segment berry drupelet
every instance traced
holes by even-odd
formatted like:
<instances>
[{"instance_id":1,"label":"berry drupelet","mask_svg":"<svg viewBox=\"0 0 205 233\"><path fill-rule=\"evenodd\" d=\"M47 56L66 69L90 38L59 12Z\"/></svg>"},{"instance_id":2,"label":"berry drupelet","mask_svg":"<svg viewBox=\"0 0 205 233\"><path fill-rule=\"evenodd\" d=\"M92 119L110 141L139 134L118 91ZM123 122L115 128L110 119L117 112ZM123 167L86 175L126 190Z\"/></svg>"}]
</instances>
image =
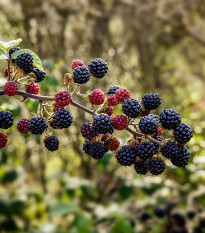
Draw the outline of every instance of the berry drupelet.
<instances>
[{"instance_id":1,"label":"berry drupelet","mask_svg":"<svg viewBox=\"0 0 205 233\"><path fill-rule=\"evenodd\" d=\"M93 139L95 137L100 136L98 135L100 134L95 131L91 122L86 122L88 123L83 123L83 125L81 127L81 133L84 138L89 139Z\"/></svg>"},{"instance_id":2,"label":"berry drupelet","mask_svg":"<svg viewBox=\"0 0 205 233\"><path fill-rule=\"evenodd\" d=\"M161 99L159 94L153 93L149 93L151 94L146 94L142 96L142 102L145 109L149 110L153 110L159 107L161 103Z\"/></svg>"},{"instance_id":3,"label":"berry drupelet","mask_svg":"<svg viewBox=\"0 0 205 233\"><path fill-rule=\"evenodd\" d=\"M152 158L153 155L157 153L157 149L158 149L155 143L147 141L139 143L138 148L137 146L138 157L143 160L146 160Z\"/></svg>"},{"instance_id":4,"label":"berry drupelet","mask_svg":"<svg viewBox=\"0 0 205 233\"><path fill-rule=\"evenodd\" d=\"M0 114L0 128L5 129L6 129L10 128L13 124L13 114L7 111L1 111Z\"/></svg>"},{"instance_id":5,"label":"berry drupelet","mask_svg":"<svg viewBox=\"0 0 205 233\"><path fill-rule=\"evenodd\" d=\"M138 173L136 174L142 175L146 175L149 169L149 165L148 161L140 160L139 160L135 162L134 165L135 171Z\"/></svg>"},{"instance_id":6,"label":"berry drupelet","mask_svg":"<svg viewBox=\"0 0 205 233\"><path fill-rule=\"evenodd\" d=\"M8 138L6 134L2 132L0 132L0 148L4 148L6 145L8 141Z\"/></svg>"},{"instance_id":7,"label":"berry drupelet","mask_svg":"<svg viewBox=\"0 0 205 233\"><path fill-rule=\"evenodd\" d=\"M45 78L46 72L43 70L39 70L38 68L34 68L32 71L35 75L36 76L35 83L37 83L42 82Z\"/></svg>"},{"instance_id":8,"label":"berry drupelet","mask_svg":"<svg viewBox=\"0 0 205 233\"><path fill-rule=\"evenodd\" d=\"M178 154L175 156L171 157L171 160L172 164L178 167L186 167L184 166L188 165L189 157L190 159L190 154L185 147L181 146L178 146Z\"/></svg>"},{"instance_id":9,"label":"berry drupelet","mask_svg":"<svg viewBox=\"0 0 205 233\"><path fill-rule=\"evenodd\" d=\"M109 88L106 94L115 94L116 90L120 88L120 86L116 85L110 87Z\"/></svg>"},{"instance_id":10,"label":"berry drupelet","mask_svg":"<svg viewBox=\"0 0 205 233\"><path fill-rule=\"evenodd\" d=\"M119 163L124 166L130 166L135 163L136 157L137 155L136 150L131 147L127 145L124 146L117 152L116 157L118 161L118 163Z\"/></svg>"},{"instance_id":11,"label":"berry drupelet","mask_svg":"<svg viewBox=\"0 0 205 233\"><path fill-rule=\"evenodd\" d=\"M169 159L172 157L178 156L177 155L179 151L179 147L173 142L170 141L166 143L161 149L162 155Z\"/></svg>"},{"instance_id":12,"label":"berry drupelet","mask_svg":"<svg viewBox=\"0 0 205 233\"><path fill-rule=\"evenodd\" d=\"M101 105L104 101L105 97L103 92L101 90L97 89L93 90L89 96L89 100L91 104L96 105Z\"/></svg>"},{"instance_id":13,"label":"berry drupelet","mask_svg":"<svg viewBox=\"0 0 205 233\"><path fill-rule=\"evenodd\" d=\"M152 134L156 133L156 132L158 128L158 117L155 115L151 115L153 114L146 116L141 118L139 124L139 129L140 129L142 133L147 134Z\"/></svg>"},{"instance_id":14,"label":"berry drupelet","mask_svg":"<svg viewBox=\"0 0 205 233\"><path fill-rule=\"evenodd\" d=\"M180 143L187 143L193 136L193 132L191 128L186 124L183 123L179 125L175 128L174 132L175 140Z\"/></svg>"},{"instance_id":15,"label":"berry drupelet","mask_svg":"<svg viewBox=\"0 0 205 233\"><path fill-rule=\"evenodd\" d=\"M104 143L99 142L95 142L91 144L90 149L90 153L93 158L97 160L97 159L101 159L103 156L108 150L106 146L107 145L102 144Z\"/></svg>"},{"instance_id":16,"label":"berry drupelet","mask_svg":"<svg viewBox=\"0 0 205 233\"><path fill-rule=\"evenodd\" d=\"M79 67L75 68L73 72L74 82L78 84L83 84L89 81L90 77L90 75L89 71L86 66L77 66Z\"/></svg>"},{"instance_id":17,"label":"berry drupelet","mask_svg":"<svg viewBox=\"0 0 205 233\"><path fill-rule=\"evenodd\" d=\"M100 79L104 77L108 70L108 67L106 62L105 62L100 58L96 58L92 60L91 60L88 65L88 69L89 68L91 74L95 77Z\"/></svg>"},{"instance_id":18,"label":"berry drupelet","mask_svg":"<svg viewBox=\"0 0 205 233\"><path fill-rule=\"evenodd\" d=\"M122 130L126 128L128 124L128 120L127 120L126 116L122 115L116 115L112 117L113 124L113 128L118 130Z\"/></svg>"},{"instance_id":19,"label":"berry drupelet","mask_svg":"<svg viewBox=\"0 0 205 233\"><path fill-rule=\"evenodd\" d=\"M51 122L50 126L55 129L62 129L70 127L73 121L73 118L71 114L68 110L62 109L60 109L56 111L53 117L53 121Z\"/></svg>"},{"instance_id":20,"label":"berry drupelet","mask_svg":"<svg viewBox=\"0 0 205 233\"><path fill-rule=\"evenodd\" d=\"M95 130L96 131L101 134L111 133L112 135L113 131L113 122L110 117L110 116L107 115L102 113L103 114L100 114L95 117L94 118L93 122L93 126Z\"/></svg>"},{"instance_id":21,"label":"berry drupelet","mask_svg":"<svg viewBox=\"0 0 205 233\"><path fill-rule=\"evenodd\" d=\"M29 121L29 119L22 119L18 122L17 127L17 128L20 133L27 134L29 131L28 127Z\"/></svg>"},{"instance_id":22,"label":"berry drupelet","mask_svg":"<svg viewBox=\"0 0 205 233\"><path fill-rule=\"evenodd\" d=\"M154 175L158 175L162 173L163 172L165 168L165 164L163 160L160 158L154 158L150 160L149 163L149 169L150 173Z\"/></svg>"},{"instance_id":23,"label":"berry drupelet","mask_svg":"<svg viewBox=\"0 0 205 233\"><path fill-rule=\"evenodd\" d=\"M163 128L168 129L173 129L177 127L181 122L181 118L178 112L174 110L170 109L165 109L160 115L160 121Z\"/></svg>"},{"instance_id":24,"label":"berry drupelet","mask_svg":"<svg viewBox=\"0 0 205 233\"><path fill-rule=\"evenodd\" d=\"M133 98L128 98L130 99L125 100L122 106L122 109L124 113L125 114L129 117L134 118L138 117L140 114L142 107L138 100L137 100Z\"/></svg>"},{"instance_id":25,"label":"berry drupelet","mask_svg":"<svg viewBox=\"0 0 205 233\"><path fill-rule=\"evenodd\" d=\"M32 72L33 68L33 57L28 52L24 52L20 54L16 57L15 61L16 63L16 64L19 68L24 69L22 70L26 73L28 73Z\"/></svg>"},{"instance_id":26,"label":"berry drupelet","mask_svg":"<svg viewBox=\"0 0 205 233\"><path fill-rule=\"evenodd\" d=\"M46 130L48 126L45 121L43 117L39 116L34 116L36 117L31 118L27 127L28 129L31 133L36 135L40 135Z\"/></svg>"},{"instance_id":27,"label":"berry drupelet","mask_svg":"<svg viewBox=\"0 0 205 233\"><path fill-rule=\"evenodd\" d=\"M57 137L55 136L51 136L49 137L44 140L44 144L46 148L50 151L54 151L58 150L59 146L59 141Z\"/></svg>"}]
</instances>

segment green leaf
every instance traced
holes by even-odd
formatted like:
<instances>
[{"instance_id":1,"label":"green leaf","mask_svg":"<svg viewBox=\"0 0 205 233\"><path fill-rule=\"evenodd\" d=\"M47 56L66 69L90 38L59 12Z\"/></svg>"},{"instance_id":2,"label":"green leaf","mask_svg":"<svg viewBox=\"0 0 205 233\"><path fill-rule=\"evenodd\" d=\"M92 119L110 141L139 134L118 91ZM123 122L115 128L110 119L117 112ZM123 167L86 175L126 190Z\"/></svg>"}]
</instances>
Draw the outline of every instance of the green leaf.
<instances>
[{"instance_id":1,"label":"green leaf","mask_svg":"<svg viewBox=\"0 0 205 233\"><path fill-rule=\"evenodd\" d=\"M119 219L115 224L112 229L111 233L134 233L134 232L130 224L127 220L123 219Z\"/></svg>"},{"instance_id":2,"label":"green leaf","mask_svg":"<svg viewBox=\"0 0 205 233\"><path fill-rule=\"evenodd\" d=\"M6 48L7 49L11 49L15 47L21 43L22 41L22 40L20 37L19 39L13 40L6 43L4 43Z\"/></svg>"},{"instance_id":3,"label":"green leaf","mask_svg":"<svg viewBox=\"0 0 205 233\"><path fill-rule=\"evenodd\" d=\"M12 54L11 59L16 59L16 58L18 55L24 53L22 52L26 52L30 54L31 54L31 57L32 55L34 61L34 65L37 66L41 71L43 68L42 63L39 57L32 51L28 49L22 49L17 51L13 53Z\"/></svg>"},{"instance_id":4,"label":"green leaf","mask_svg":"<svg viewBox=\"0 0 205 233\"><path fill-rule=\"evenodd\" d=\"M6 56L7 52L7 51L0 46L0 54L5 54Z\"/></svg>"},{"instance_id":5,"label":"green leaf","mask_svg":"<svg viewBox=\"0 0 205 233\"><path fill-rule=\"evenodd\" d=\"M50 210L50 215L53 216L61 216L72 212L76 212L79 208L75 205L70 203L61 203L57 204L51 207Z\"/></svg>"},{"instance_id":6,"label":"green leaf","mask_svg":"<svg viewBox=\"0 0 205 233\"><path fill-rule=\"evenodd\" d=\"M0 47L5 50L6 50L6 43L5 43L2 41L0 41Z\"/></svg>"},{"instance_id":7,"label":"green leaf","mask_svg":"<svg viewBox=\"0 0 205 233\"><path fill-rule=\"evenodd\" d=\"M0 53L0 60L3 60L8 59L7 55L6 55L2 53Z\"/></svg>"}]
</instances>

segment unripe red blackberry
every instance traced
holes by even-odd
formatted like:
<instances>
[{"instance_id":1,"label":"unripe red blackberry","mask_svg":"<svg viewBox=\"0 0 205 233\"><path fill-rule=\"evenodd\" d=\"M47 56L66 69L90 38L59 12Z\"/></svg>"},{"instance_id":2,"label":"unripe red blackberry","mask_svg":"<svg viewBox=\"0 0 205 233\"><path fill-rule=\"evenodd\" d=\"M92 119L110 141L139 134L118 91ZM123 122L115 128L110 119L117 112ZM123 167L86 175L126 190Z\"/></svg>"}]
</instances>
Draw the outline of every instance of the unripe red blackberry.
<instances>
[{"instance_id":1,"label":"unripe red blackberry","mask_svg":"<svg viewBox=\"0 0 205 233\"><path fill-rule=\"evenodd\" d=\"M104 77L108 70L108 67L106 62L105 62L100 58L96 58L92 60L91 60L88 65L89 71L90 69L91 74L95 75L93 76L100 79Z\"/></svg>"},{"instance_id":2,"label":"unripe red blackberry","mask_svg":"<svg viewBox=\"0 0 205 233\"><path fill-rule=\"evenodd\" d=\"M29 130L32 134L39 135L40 135L46 130L48 126L45 121L43 117L37 116L36 116L32 118L31 119L29 122L28 126L27 126Z\"/></svg>"},{"instance_id":3,"label":"unripe red blackberry","mask_svg":"<svg viewBox=\"0 0 205 233\"><path fill-rule=\"evenodd\" d=\"M100 134L95 131L91 122L87 122L89 123L83 123L83 125L81 127L81 133L84 138L89 139L93 139L95 137L100 136L98 135Z\"/></svg>"},{"instance_id":4,"label":"unripe red blackberry","mask_svg":"<svg viewBox=\"0 0 205 233\"><path fill-rule=\"evenodd\" d=\"M109 116L111 116L113 113L113 107L110 106L108 109L108 111L104 112Z\"/></svg>"},{"instance_id":5,"label":"unripe red blackberry","mask_svg":"<svg viewBox=\"0 0 205 233\"><path fill-rule=\"evenodd\" d=\"M99 142L95 142L91 144L90 149L90 153L93 158L97 160L102 158L104 155L108 150L106 146L107 145L102 144L104 143Z\"/></svg>"},{"instance_id":6,"label":"unripe red blackberry","mask_svg":"<svg viewBox=\"0 0 205 233\"><path fill-rule=\"evenodd\" d=\"M111 133L112 135L113 131L113 122L109 116L105 114L101 113L103 114L100 114L95 117L94 118L93 122L93 126L95 130L96 131L101 134Z\"/></svg>"},{"instance_id":7,"label":"unripe red blackberry","mask_svg":"<svg viewBox=\"0 0 205 233\"><path fill-rule=\"evenodd\" d=\"M133 98L128 98L130 99L125 100L122 106L122 109L124 113L125 114L129 117L134 118L138 117L140 114L142 107L138 100L137 100Z\"/></svg>"},{"instance_id":8,"label":"unripe red blackberry","mask_svg":"<svg viewBox=\"0 0 205 233\"><path fill-rule=\"evenodd\" d=\"M177 127L181 122L181 118L179 114L179 113L174 110L170 109L165 109L160 115L160 121L163 128L168 129L173 129Z\"/></svg>"},{"instance_id":9,"label":"unripe red blackberry","mask_svg":"<svg viewBox=\"0 0 205 233\"><path fill-rule=\"evenodd\" d=\"M143 141L145 142L140 142L137 148L138 157L143 160L146 160L152 158L154 154L156 154L158 149L155 143L147 141Z\"/></svg>"},{"instance_id":10,"label":"unripe red blackberry","mask_svg":"<svg viewBox=\"0 0 205 233\"><path fill-rule=\"evenodd\" d=\"M28 127L29 121L29 119L22 119L18 122L17 127L17 128L20 133L27 134L29 131Z\"/></svg>"},{"instance_id":11,"label":"unripe red blackberry","mask_svg":"<svg viewBox=\"0 0 205 233\"><path fill-rule=\"evenodd\" d=\"M17 94L18 92L18 88L17 83L16 83L13 81L8 81L5 85L3 89L4 93L9 96L13 96Z\"/></svg>"},{"instance_id":12,"label":"unripe red blackberry","mask_svg":"<svg viewBox=\"0 0 205 233\"><path fill-rule=\"evenodd\" d=\"M106 140L109 136L109 134L105 134L101 137L101 141L106 141Z\"/></svg>"},{"instance_id":13,"label":"unripe red blackberry","mask_svg":"<svg viewBox=\"0 0 205 233\"><path fill-rule=\"evenodd\" d=\"M155 115L152 114L141 118L139 124L139 128L142 133L147 134L152 134L156 133L156 132L158 128L158 117Z\"/></svg>"},{"instance_id":14,"label":"unripe red blackberry","mask_svg":"<svg viewBox=\"0 0 205 233\"><path fill-rule=\"evenodd\" d=\"M16 57L15 61L16 63L16 64L19 68L24 69L22 70L26 73L28 73L32 72L33 68L33 57L28 52L24 52L20 54Z\"/></svg>"},{"instance_id":15,"label":"unripe red blackberry","mask_svg":"<svg viewBox=\"0 0 205 233\"><path fill-rule=\"evenodd\" d=\"M4 71L4 76L7 77L8 77L8 67L6 67ZM10 67L10 74L12 72L14 68L11 66Z\"/></svg>"},{"instance_id":16,"label":"unripe red blackberry","mask_svg":"<svg viewBox=\"0 0 205 233\"><path fill-rule=\"evenodd\" d=\"M68 105L71 101L71 97L69 93L66 91L58 91L60 92L56 93L54 97L55 97L55 105L59 108L63 108Z\"/></svg>"},{"instance_id":17,"label":"unripe red blackberry","mask_svg":"<svg viewBox=\"0 0 205 233\"><path fill-rule=\"evenodd\" d=\"M7 135L5 133L1 132L0 133L0 148L4 148L6 146L8 139Z\"/></svg>"},{"instance_id":18,"label":"unripe red blackberry","mask_svg":"<svg viewBox=\"0 0 205 233\"><path fill-rule=\"evenodd\" d=\"M73 121L73 118L71 114L68 110L62 109L60 109L56 111L53 117L53 121L50 124L51 127L55 129L62 129L70 127Z\"/></svg>"},{"instance_id":19,"label":"unripe red blackberry","mask_svg":"<svg viewBox=\"0 0 205 233\"><path fill-rule=\"evenodd\" d=\"M89 81L90 77L90 74L87 68L88 67L82 66L77 66L79 67L75 68L73 72L74 82L78 84L83 84Z\"/></svg>"},{"instance_id":20,"label":"unripe red blackberry","mask_svg":"<svg viewBox=\"0 0 205 233\"><path fill-rule=\"evenodd\" d=\"M34 68L32 71L35 75L36 76L35 83L37 83L42 82L45 78L46 72L43 70L39 70L38 68Z\"/></svg>"},{"instance_id":21,"label":"unripe red blackberry","mask_svg":"<svg viewBox=\"0 0 205 233\"><path fill-rule=\"evenodd\" d=\"M161 136L162 132L161 126L160 128L159 126L155 134L157 136Z\"/></svg>"},{"instance_id":22,"label":"unripe red blackberry","mask_svg":"<svg viewBox=\"0 0 205 233\"><path fill-rule=\"evenodd\" d=\"M127 88L126 88L120 87L122 88L117 89L115 93L117 100L119 103L123 103L125 101L123 100L129 99L131 95Z\"/></svg>"},{"instance_id":23,"label":"unripe red blackberry","mask_svg":"<svg viewBox=\"0 0 205 233\"><path fill-rule=\"evenodd\" d=\"M46 148L50 151L55 151L59 149L59 141L57 137L55 136L51 136L49 137L44 140L44 144Z\"/></svg>"},{"instance_id":24,"label":"unripe red blackberry","mask_svg":"<svg viewBox=\"0 0 205 233\"><path fill-rule=\"evenodd\" d=\"M123 146L116 154L116 157L119 163L124 166L130 166L135 162L137 154L136 155L136 150L131 147L127 145Z\"/></svg>"},{"instance_id":25,"label":"unripe red blackberry","mask_svg":"<svg viewBox=\"0 0 205 233\"><path fill-rule=\"evenodd\" d=\"M114 137L110 139L107 140L109 141L105 141L105 145L107 146L108 150L113 151L114 151L118 149L120 145L120 141L115 137Z\"/></svg>"},{"instance_id":26,"label":"unripe red blackberry","mask_svg":"<svg viewBox=\"0 0 205 233\"><path fill-rule=\"evenodd\" d=\"M135 170L138 174L142 175L146 175L148 171L149 167L149 162L144 160L139 160L135 162L134 165Z\"/></svg>"},{"instance_id":27,"label":"unripe red blackberry","mask_svg":"<svg viewBox=\"0 0 205 233\"><path fill-rule=\"evenodd\" d=\"M150 114L151 110L143 109L142 109L140 113L140 115L141 117L146 116Z\"/></svg>"},{"instance_id":28,"label":"unripe red blackberry","mask_svg":"<svg viewBox=\"0 0 205 233\"><path fill-rule=\"evenodd\" d=\"M0 128L5 129L6 129L10 128L13 124L13 114L7 111L0 111Z\"/></svg>"},{"instance_id":29,"label":"unripe red blackberry","mask_svg":"<svg viewBox=\"0 0 205 233\"><path fill-rule=\"evenodd\" d=\"M159 94L154 93L151 93L143 95L142 99L142 103L143 103L145 109L150 110L151 110L155 109L159 107L161 103L161 99Z\"/></svg>"},{"instance_id":30,"label":"unripe red blackberry","mask_svg":"<svg viewBox=\"0 0 205 233\"><path fill-rule=\"evenodd\" d=\"M104 101L105 97L103 92L101 90L97 89L93 90L89 96L89 100L91 104L96 105L101 105Z\"/></svg>"},{"instance_id":31,"label":"unripe red blackberry","mask_svg":"<svg viewBox=\"0 0 205 233\"><path fill-rule=\"evenodd\" d=\"M72 70L73 70L78 67L80 66L84 66L84 63L82 61L78 60L74 60L72 63L71 68L72 66Z\"/></svg>"},{"instance_id":32,"label":"unripe red blackberry","mask_svg":"<svg viewBox=\"0 0 205 233\"><path fill-rule=\"evenodd\" d=\"M164 161L160 158L154 158L150 160L149 163L149 169L150 173L154 175L158 175L162 173L165 169L165 165Z\"/></svg>"},{"instance_id":33,"label":"unripe red blackberry","mask_svg":"<svg viewBox=\"0 0 205 233\"><path fill-rule=\"evenodd\" d=\"M118 130L122 130L126 128L128 124L128 120L127 120L126 116L122 115L116 115L112 117L113 124L113 128Z\"/></svg>"},{"instance_id":34,"label":"unripe red blackberry","mask_svg":"<svg viewBox=\"0 0 205 233\"><path fill-rule=\"evenodd\" d=\"M179 125L174 129L174 132L175 140L180 143L187 143L193 136L193 132L191 128L186 124L183 123Z\"/></svg>"},{"instance_id":35,"label":"unripe red blackberry","mask_svg":"<svg viewBox=\"0 0 205 233\"><path fill-rule=\"evenodd\" d=\"M35 94L35 95L39 94L40 88L38 84L33 82L27 87L26 92L28 93Z\"/></svg>"},{"instance_id":36,"label":"unripe red blackberry","mask_svg":"<svg viewBox=\"0 0 205 233\"><path fill-rule=\"evenodd\" d=\"M114 106L118 104L118 102L116 96L113 94L112 94L107 97L107 98L109 105Z\"/></svg>"}]
</instances>

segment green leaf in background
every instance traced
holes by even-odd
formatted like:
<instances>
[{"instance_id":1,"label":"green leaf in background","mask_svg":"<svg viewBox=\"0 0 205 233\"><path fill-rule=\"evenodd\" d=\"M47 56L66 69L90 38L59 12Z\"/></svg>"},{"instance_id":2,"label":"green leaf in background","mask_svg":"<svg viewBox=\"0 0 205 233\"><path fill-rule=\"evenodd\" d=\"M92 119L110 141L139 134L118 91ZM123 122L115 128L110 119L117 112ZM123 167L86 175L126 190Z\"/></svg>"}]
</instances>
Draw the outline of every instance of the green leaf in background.
<instances>
[{"instance_id":1,"label":"green leaf in background","mask_svg":"<svg viewBox=\"0 0 205 233\"><path fill-rule=\"evenodd\" d=\"M0 47L3 49L10 49L16 46L22 42L22 40L23 39L19 38L18 39L7 42L4 42L0 41Z\"/></svg>"},{"instance_id":2,"label":"green leaf in background","mask_svg":"<svg viewBox=\"0 0 205 233\"><path fill-rule=\"evenodd\" d=\"M130 224L127 220L123 219L119 219L115 224L112 229L111 233L134 233L134 232Z\"/></svg>"},{"instance_id":3,"label":"green leaf in background","mask_svg":"<svg viewBox=\"0 0 205 233\"><path fill-rule=\"evenodd\" d=\"M19 50L13 53L12 54L11 58L14 59L16 59L16 57L24 52L26 52L30 54L33 58L34 62L35 67L36 65L41 71L43 68L42 63L40 58L32 51L28 49L22 49L20 50Z\"/></svg>"},{"instance_id":4,"label":"green leaf in background","mask_svg":"<svg viewBox=\"0 0 205 233\"><path fill-rule=\"evenodd\" d=\"M80 215L78 216L77 216L73 224L75 226L73 230L73 232L75 228L75 232L78 233L90 233L94 232L92 230L92 221L84 215Z\"/></svg>"},{"instance_id":5,"label":"green leaf in background","mask_svg":"<svg viewBox=\"0 0 205 233\"><path fill-rule=\"evenodd\" d=\"M7 172L3 175L2 179L2 183L5 183L3 184L7 183L11 183L15 180L17 179L18 175L16 171L14 170L12 170Z\"/></svg>"},{"instance_id":6,"label":"green leaf in background","mask_svg":"<svg viewBox=\"0 0 205 233\"><path fill-rule=\"evenodd\" d=\"M69 213L78 211L79 209L76 205L69 203L59 203L55 205L50 208L50 215L53 216L61 216L65 214L68 214Z\"/></svg>"}]
</instances>

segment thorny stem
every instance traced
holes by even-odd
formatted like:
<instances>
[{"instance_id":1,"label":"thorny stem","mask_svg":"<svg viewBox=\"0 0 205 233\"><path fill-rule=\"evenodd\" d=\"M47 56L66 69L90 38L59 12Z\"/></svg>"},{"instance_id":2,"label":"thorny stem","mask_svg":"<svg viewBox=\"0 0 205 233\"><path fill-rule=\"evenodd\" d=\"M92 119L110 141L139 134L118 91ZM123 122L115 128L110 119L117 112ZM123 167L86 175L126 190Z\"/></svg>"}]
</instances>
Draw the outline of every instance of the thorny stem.
<instances>
[{"instance_id":1,"label":"thorny stem","mask_svg":"<svg viewBox=\"0 0 205 233\"><path fill-rule=\"evenodd\" d=\"M19 90L17 94L25 98L23 99L30 98L35 99L42 103L44 102L42 101L54 101L54 97L52 96L44 96L36 95L20 91ZM153 142L159 145L159 146L163 146L163 143L158 141L155 139L149 136L139 132L137 132L127 126L127 127L124 129L130 133L135 136L144 137L148 139L148 140ZM95 110L93 111L87 108L72 100L71 100L70 104L88 113L93 116L96 116L97 114ZM2 91L0 91L0 96L6 94Z\"/></svg>"}]
</instances>

